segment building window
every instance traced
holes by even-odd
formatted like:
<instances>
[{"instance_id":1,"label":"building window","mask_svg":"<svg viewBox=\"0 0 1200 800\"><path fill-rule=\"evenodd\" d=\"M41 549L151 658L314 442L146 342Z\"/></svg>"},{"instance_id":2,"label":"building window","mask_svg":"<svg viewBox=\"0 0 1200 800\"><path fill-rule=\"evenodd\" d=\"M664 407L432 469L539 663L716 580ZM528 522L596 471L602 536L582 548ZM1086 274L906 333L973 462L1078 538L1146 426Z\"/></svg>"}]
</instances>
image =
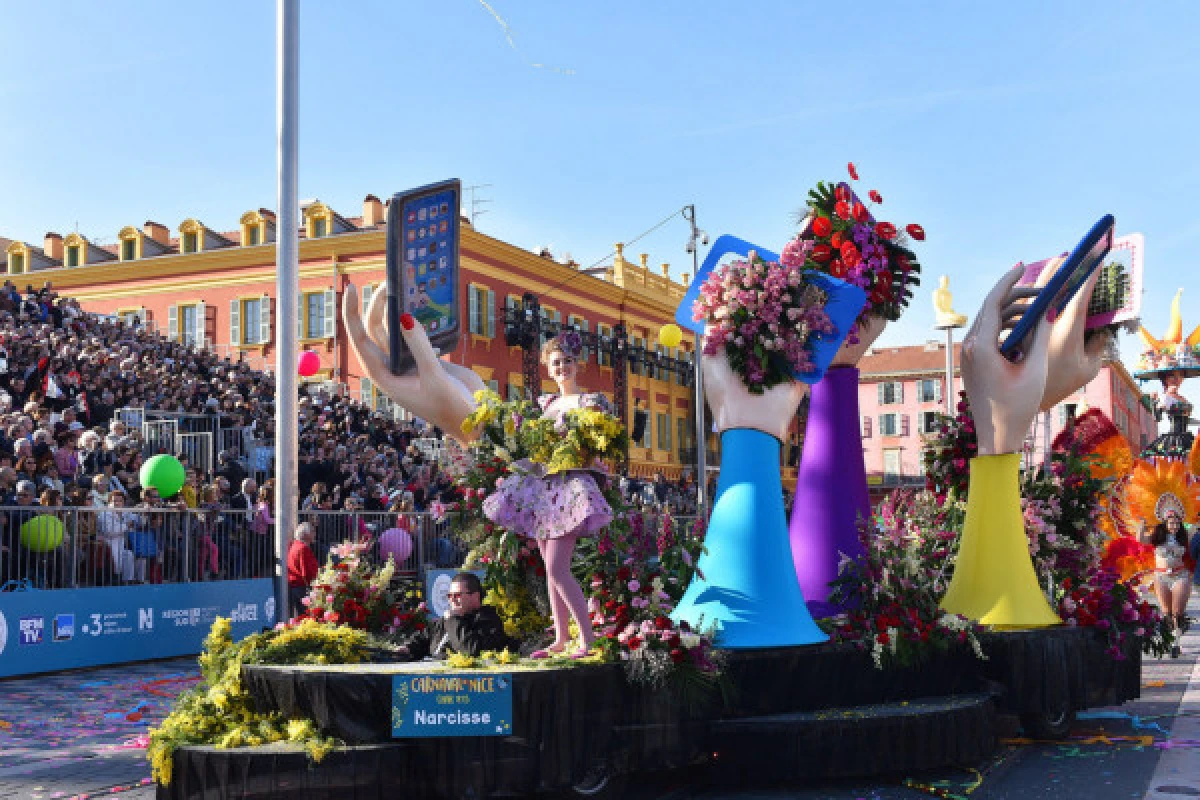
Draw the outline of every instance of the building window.
<instances>
[{"instance_id":1,"label":"building window","mask_svg":"<svg viewBox=\"0 0 1200 800\"><path fill-rule=\"evenodd\" d=\"M903 402L903 383L899 382L882 382L878 384L878 405L898 404Z\"/></svg>"},{"instance_id":2,"label":"building window","mask_svg":"<svg viewBox=\"0 0 1200 800\"><path fill-rule=\"evenodd\" d=\"M920 422L919 431L922 434L934 434L938 432L939 426L939 412L930 411L920 412L919 418Z\"/></svg>"},{"instance_id":3,"label":"building window","mask_svg":"<svg viewBox=\"0 0 1200 800\"><path fill-rule=\"evenodd\" d=\"M864 416L862 419L862 430L861 434L862 438L867 439L872 438L872 418L868 416Z\"/></svg>"},{"instance_id":4,"label":"building window","mask_svg":"<svg viewBox=\"0 0 1200 800\"><path fill-rule=\"evenodd\" d=\"M261 243L261 228L257 225L247 226L247 237L246 246L255 246Z\"/></svg>"},{"instance_id":5,"label":"building window","mask_svg":"<svg viewBox=\"0 0 1200 800\"><path fill-rule=\"evenodd\" d=\"M263 343L262 332L262 323L263 303L261 298L241 300L241 315L244 322L241 339L241 343L253 345Z\"/></svg>"},{"instance_id":6,"label":"building window","mask_svg":"<svg viewBox=\"0 0 1200 800\"><path fill-rule=\"evenodd\" d=\"M687 433L687 420L682 417L676 418L676 446L682 450L687 447L688 438Z\"/></svg>"},{"instance_id":7,"label":"building window","mask_svg":"<svg viewBox=\"0 0 1200 800\"><path fill-rule=\"evenodd\" d=\"M21 274L25 272L24 261L24 253L13 253L9 255L9 274Z\"/></svg>"},{"instance_id":8,"label":"building window","mask_svg":"<svg viewBox=\"0 0 1200 800\"><path fill-rule=\"evenodd\" d=\"M305 338L311 339L322 338L324 330L324 322L325 310L323 293L312 293L305 296L306 310Z\"/></svg>"},{"instance_id":9,"label":"building window","mask_svg":"<svg viewBox=\"0 0 1200 800\"><path fill-rule=\"evenodd\" d=\"M468 328L470 333L489 338L495 337L495 294L493 290L472 284L468 288Z\"/></svg>"},{"instance_id":10,"label":"building window","mask_svg":"<svg viewBox=\"0 0 1200 800\"><path fill-rule=\"evenodd\" d=\"M205 335L205 311L203 303L188 305L170 306L168 316L168 338L175 339L186 345L199 347L203 346Z\"/></svg>"},{"instance_id":11,"label":"building window","mask_svg":"<svg viewBox=\"0 0 1200 800\"><path fill-rule=\"evenodd\" d=\"M645 360L645 339L633 336L630 340L630 351L641 350L641 357L635 362L632 358L633 352L630 353L629 366L630 373L640 376L645 376L649 373Z\"/></svg>"},{"instance_id":12,"label":"building window","mask_svg":"<svg viewBox=\"0 0 1200 800\"><path fill-rule=\"evenodd\" d=\"M523 399L523 389L518 385L514 383L506 383L506 400L511 402Z\"/></svg>"},{"instance_id":13,"label":"building window","mask_svg":"<svg viewBox=\"0 0 1200 800\"><path fill-rule=\"evenodd\" d=\"M80 245L66 247L66 267L78 267L80 264Z\"/></svg>"},{"instance_id":14,"label":"building window","mask_svg":"<svg viewBox=\"0 0 1200 800\"><path fill-rule=\"evenodd\" d=\"M879 415L879 432L881 436L894 436L898 435L898 415L893 413L888 414L883 414Z\"/></svg>"},{"instance_id":15,"label":"building window","mask_svg":"<svg viewBox=\"0 0 1200 800\"><path fill-rule=\"evenodd\" d=\"M183 232L181 247L182 253L187 254L196 253L198 249L198 234L195 232Z\"/></svg>"},{"instance_id":16,"label":"building window","mask_svg":"<svg viewBox=\"0 0 1200 800\"><path fill-rule=\"evenodd\" d=\"M560 311L552 308L543 307L541 310L542 315L541 330L541 341L539 346L543 346L548 340L552 338L560 332L562 327L562 316Z\"/></svg>"},{"instance_id":17,"label":"building window","mask_svg":"<svg viewBox=\"0 0 1200 800\"><path fill-rule=\"evenodd\" d=\"M334 337L336 330L336 296L333 290L311 292L303 292L300 297L298 312L298 338L308 340Z\"/></svg>"},{"instance_id":18,"label":"building window","mask_svg":"<svg viewBox=\"0 0 1200 800\"><path fill-rule=\"evenodd\" d=\"M597 354L597 363L601 366L612 367L612 359L611 350L612 344L611 340L612 332L611 326L597 323L597 331L599 338ZM609 340L607 344L605 342L605 337Z\"/></svg>"},{"instance_id":19,"label":"building window","mask_svg":"<svg viewBox=\"0 0 1200 800\"><path fill-rule=\"evenodd\" d=\"M890 476L900 476L902 472L901 450L898 448L888 448L883 451L884 460L883 470L885 475Z\"/></svg>"},{"instance_id":20,"label":"building window","mask_svg":"<svg viewBox=\"0 0 1200 800\"><path fill-rule=\"evenodd\" d=\"M314 219L313 224L313 234L314 238L320 238L327 235L328 227L328 222L324 217Z\"/></svg>"},{"instance_id":21,"label":"building window","mask_svg":"<svg viewBox=\"0 0 1200 800\"><path fill-rule=\"evenodd\" d=\"M665 413L656 413L657 421L658 449L666 451L671 451L672 433L672 421L670 415Z\"/></svg>"},{"instance_id":22,"label":"building window","mask_svg":"<svg viewBox=\"0 0 1200 800\"><path fill-rule=\"evenodd\" d=\"M122 240L121 245L121 261L131 261L136 259L136 240L132 238Z\"/></svg>"},{"instance_id":23,"label":"building window","mask_svg":"<svg viewBox=\"0 0 1200 800\"><path fill-rule=\"evenodd\" d=\"M923 379L917 382L918 397L918 401L922 403L941 402L942 398L942 381L939 379Z\"/></svg>"}]
</instances>

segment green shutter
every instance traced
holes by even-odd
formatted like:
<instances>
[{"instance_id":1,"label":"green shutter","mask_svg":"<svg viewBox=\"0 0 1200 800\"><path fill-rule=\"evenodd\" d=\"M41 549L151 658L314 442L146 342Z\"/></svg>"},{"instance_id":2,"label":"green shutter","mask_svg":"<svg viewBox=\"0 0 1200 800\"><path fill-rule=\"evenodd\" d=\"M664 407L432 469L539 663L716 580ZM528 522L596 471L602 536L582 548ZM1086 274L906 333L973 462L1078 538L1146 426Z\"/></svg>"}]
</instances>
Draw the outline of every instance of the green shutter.
<instances>
[{"instance_id":1,"label":"green shutter","mask_svg":"<svg viewBox=\"0 0 1200 800\"><path fill-rule=\"evenodd\" d=\"M324 321L323 332L324 338L334 338L336 334L336 293L332 290L326 290L324 293Z\"/></svg>"},{"instance_id":2,"label":"green shutter","mask_svg":"<svg viewBox=\"0 0 1200 800\"><path fill-rule=\"evenodd\" d=\"M241 299L235 299L230 301L230 345L235 346L242 344L241 321Z\"/></svg>"}]
</instances>

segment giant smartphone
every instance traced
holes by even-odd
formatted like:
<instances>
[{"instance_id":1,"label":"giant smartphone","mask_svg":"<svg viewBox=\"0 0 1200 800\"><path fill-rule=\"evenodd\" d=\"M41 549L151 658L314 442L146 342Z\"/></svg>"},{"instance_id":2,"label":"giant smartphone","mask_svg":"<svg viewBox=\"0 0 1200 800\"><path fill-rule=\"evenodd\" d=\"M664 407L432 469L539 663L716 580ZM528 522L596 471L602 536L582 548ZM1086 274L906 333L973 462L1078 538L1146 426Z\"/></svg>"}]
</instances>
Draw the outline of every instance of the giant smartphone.
<instances>
[{"instance_id":1,"label":"giant smartphone","mask_svg":"<svg viewBox=\"0 0 1200 800\"><path fill-rule=\"evenodd\" d=\"M398 193L393 196L388 208L386 260L388 288L388 319L391 371L397 375L411 372L416 364L401 334L400 316L408 312L423 326L434 348L442 354L456 350L461 332L461 304L459 296L460 180L454 179Z\"/></svg>"},{"instance_id":2,"label":"giant smartphone","mask_svg":"<svg viewBox=\"0 0 1200 800\"><path fill-rule=\"evenodd\" d=\"M1064 311L1066 306L1112 248L1115 221L1112 215L1105 215L1092 227L1075 248L1071 251L1053 277L1039 292L1022 314L1011 332L1000 346L1001 353L1010 360L1015 358L1023 342L1033 331L1043 316L1051 323Z\"/></svg>"}]
</instances>

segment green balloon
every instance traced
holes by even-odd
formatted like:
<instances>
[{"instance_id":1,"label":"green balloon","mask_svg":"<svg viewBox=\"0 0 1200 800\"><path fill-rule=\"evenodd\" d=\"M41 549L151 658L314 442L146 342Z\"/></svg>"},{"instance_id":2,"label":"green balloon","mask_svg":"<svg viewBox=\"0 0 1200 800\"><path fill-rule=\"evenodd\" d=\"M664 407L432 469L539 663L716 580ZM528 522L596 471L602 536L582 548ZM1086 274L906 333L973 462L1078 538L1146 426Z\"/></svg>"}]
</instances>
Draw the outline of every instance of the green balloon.
<instances>
[{"instance_id":1,"label":"green balloon","mask_svg":"<svg viewBox=\"0 0 1200 800\"><path fill-rule=\"evenodd\" d=\"M20 537L22 544L28 549L35 552L50 552L61 545L64 535L62 521L52 515L39 515L28 520L21 526Z\"/></svg>"},{"instance_id":2,"label":"green balloon","mask_svg":"<svg viewBox=\"0 0 1200 800\"><path fill-rule=\"evenodd\" d=\"M180 461L173 456L165 454L160 454L149 459L142 465L139 475L142 488L155 488L161 497L166 498L175 495L183 487L186 477L185 469Z\"/></svg>"}]
</instances>

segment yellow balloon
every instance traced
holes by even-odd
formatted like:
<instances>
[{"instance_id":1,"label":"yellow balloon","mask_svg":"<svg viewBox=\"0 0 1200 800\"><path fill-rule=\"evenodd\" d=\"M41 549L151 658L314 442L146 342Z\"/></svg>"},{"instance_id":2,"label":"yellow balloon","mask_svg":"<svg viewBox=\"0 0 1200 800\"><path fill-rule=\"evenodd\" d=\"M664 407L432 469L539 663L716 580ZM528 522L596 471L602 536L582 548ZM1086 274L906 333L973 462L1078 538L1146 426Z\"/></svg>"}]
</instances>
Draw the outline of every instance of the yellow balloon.
<instances>
[{"instance_id":1,"label":"yellow balloon","mask_svg":"<svg viewBox=\"0 0 1200 800\"><path fill-rule=\"evenodd\" d=\"M672 323L664 325L660 330L659 335L659 342L664 346L670 348L676 347L680 345L683 339L683 333L680 327Z\"/></svg>"}]
</instances>

